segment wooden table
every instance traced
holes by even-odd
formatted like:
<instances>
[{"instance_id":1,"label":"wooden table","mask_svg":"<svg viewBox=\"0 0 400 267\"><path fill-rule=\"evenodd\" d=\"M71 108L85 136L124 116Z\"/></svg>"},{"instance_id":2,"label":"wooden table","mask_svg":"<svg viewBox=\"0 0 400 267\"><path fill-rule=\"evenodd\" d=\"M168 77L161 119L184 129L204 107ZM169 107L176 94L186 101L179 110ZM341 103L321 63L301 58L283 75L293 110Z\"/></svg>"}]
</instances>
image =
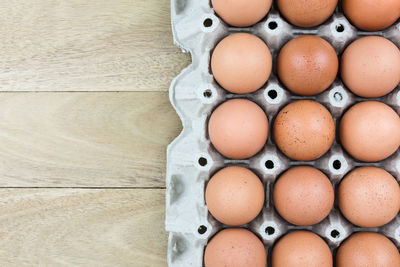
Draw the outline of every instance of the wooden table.
<instances>
[{"instance_id":1,"label":"wooden table","mask_svg":"<svg viewBox=\"0 0 400 267\"><path fill-rule=\"evenodd\" d=\"M2 0L0 4L1 21L0 26L0 188L0 266L166 266L167 234L164 230L166 146L181 132L181 124L168 99L168 88L171 81L190 61L190 56L182 53L173 45L170 27L169 0L38 0L20 1Z\"/></svg>"}]
</instances>

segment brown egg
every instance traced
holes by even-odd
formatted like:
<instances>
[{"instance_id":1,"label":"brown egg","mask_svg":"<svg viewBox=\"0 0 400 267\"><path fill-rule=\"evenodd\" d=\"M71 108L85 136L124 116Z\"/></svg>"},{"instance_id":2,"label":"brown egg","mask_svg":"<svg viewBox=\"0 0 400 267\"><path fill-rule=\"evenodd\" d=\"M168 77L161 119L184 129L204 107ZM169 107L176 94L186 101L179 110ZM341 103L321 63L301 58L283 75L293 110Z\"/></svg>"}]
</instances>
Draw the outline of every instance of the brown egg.
<instances>
[{"instance_id":1,"label":"brown egg","mask_svg":"<svg viewBox=\"0 0 400 267\"><path fill-rule=\"evenodd\" d=\"M342 6L344 13L351 23L360 29L368 31L375 31L382 30L392 25L400 16L400 0L344 0L342 2Z\"/></svg>"},{"instance_id":2,"label":"brown egg","mask_svg":"<svg viewBox=\"0 0 400 267\"><path fill-rule=\"evenodd\" d=\"M374 267L400 267L400 255L396 247L389 239L382 235L374 232L359 232L352 235L342 243L337 252L336 257L336 267L365 267L369 266Z\"/></svg>"},{"instance_id":3,"label":"brown egg","mask_svg":"<svg viewBox=\"0 0 400 267\"><path fill-rule=\"evenodd\" d=\"M284 107L277 116L274 123L274 134L275 142L283 153L290 158L295 160L308 161L317 159L327 152L333 143L335 132L335 127L333 119L329 111L323 105L311 100L299 100Z\"/></svg>"},{"instance_id":4,"label":"brown egg","mask_svg":"<svg viewBox=\"0 0 400 267\"><path fill-rule=\"evenodd\" d=\"M328 19L333 13L337 5L338 0L309 0L305 1L283 0L276 0L280 12L289 22L296 26L303 27L311 27L316 26L322 23Z\"/></svg>"},{"instance_id":5,"label":"brown egg","mask_svg":"<svg viewBox=\"0 0 400 267\"><path fill-rule=\"evenodd\" d=\"M264 194L265 194L263 185L259 178L251 171L245 168L236 166L231 166L223 169L214 174L207 185L205 195L206 203L211 214L219 221L227 225L239 226L250 222L259 214L262 209L264 202Z\"/></svg>"},{"instance_id":6,"label":"brown egg","mask_svg":"<svg viewBox=\"0 0 400 267\"><path fill-rule=\"evenodd\" d=\"M400 144L400 119L395 111L385 104L377 101L365 101L352 106L343 116L340 123L340 139L343 146L347 152L355 158L362 161L371 162L383 160L393 154L398 148Z\"/></svg>"},{"instance_id":7,"label":"brown egg","mask_svg":"<svg viewBox=\"0 0 400 267\"><path fill-rule=\"evenodd\" d=\"M227 23L233 26L240 27L247 27L252 25L258 22L263 18L264 18L270 9L273 0L237 0L233 1L229 0L211 0L212 5L216 13Z\"/></svg>"},{"instance_id":8,"label":"brown egg","mask_svg":"<svg viewBox=\"0 0 400 267\"><path fill-rule=\"evenodd\" d=\"M400 209L400 189L399 185L393 176L385 170L374 167L362 167L349 172L340 184L338 190L338 201L339 207L342 213L349 221L358 226L363 227L379 227L391 221L396 216Z\"/></svg>"},{"instance_id":9,"label":"brown egg","mask_svg":"<svg viewBox=\"0 0 400 267\"><path fill-rule=\"evenodd\" d=\"M220 153L229 158L236 159L244 159L253 156L263 148L267 140L268 134L268 119L265 113L258 105L251 101L244 99L233 99L225 102L215 109L210 118L208 128L209 135L211 142Z\"/></svg>"},{"instance_id":10,"label":"brown egg","mask_svg":"<svg viewBox=\"0 0 400 267\"><path fill-rule=\"evenodd\" d=\"M248 230L240 228L229 228L221 231L214 236L206 247L204 255L204 259L205 267L220 267L224 266L239 267L265 267L266 265L267 257L265 247L258 237Z\"/></svg>"},{"instance_id":11,"label":"brown egg","mask_svg":"<svg viewBox=\"0 0 400 267\"><path fill-rule=\"evenodd\" d=\"M337 75L338 69L338 59L334 48L326 41L319 37L311 35L304 35L291 40L282 48L278 56L277 63L277 71L280 79L287 88L294 93L301 95L313 95L321 93L331 85Z\"/></svg>"},{"instance_id":12,"label":"brown egg","mask_svg":"<svg viewBox=\"0 0 400 267\"><path fill-rule=\"evenodd\" d=\"M270 75L272 67L272 59L271 54L266 44L259 38L251 34L245 33L236 33L224 38L216 47L212 55L211 62L211 67L215 80L225 89L230 92L238 94L245 94L253 92L262 87L267 81Z\"/></svg>"},{"instance_id":13,"label":"brown egg","mask_svg":"<svg viewBox=\"0 0 400 267\"><path fill-rule=\"evenodd\" d=\"M374 36L367 36L359 39L350 44L343 53L341 60L341 77L346 86L354 93L362 97L380 97L389 93L400 83L400 51L397 46L390 41L382 37Z\"/></svg>"},{"instance_id":14,"label":"brown egg","mask_svg":"<svg viewBox=\"0 0 400 267\"><path fill-rule=\"evenodd\" d=\"M329 247L323 239L314 233L307 231L293 231L281 238L273 248L272 253L272 267L289 267L293 266L300 267L333 267L333 258Z\"/></svg>"},{"instance_id":15,"label":"brown egg","mask_svg":"<svg viewBox=\"0 0 400 267\"><path fill-rule=\"evenodd\" d=\"M317 169L307 166L298 166L290 169L280 176L274 186L273 193L273 198L275 207L279 214L287 221L296 225L306 226L318 223L328 216L333 206L334 200L334 192L333 187L328 177L323 173Z\"/></svg>"}]
</instances>

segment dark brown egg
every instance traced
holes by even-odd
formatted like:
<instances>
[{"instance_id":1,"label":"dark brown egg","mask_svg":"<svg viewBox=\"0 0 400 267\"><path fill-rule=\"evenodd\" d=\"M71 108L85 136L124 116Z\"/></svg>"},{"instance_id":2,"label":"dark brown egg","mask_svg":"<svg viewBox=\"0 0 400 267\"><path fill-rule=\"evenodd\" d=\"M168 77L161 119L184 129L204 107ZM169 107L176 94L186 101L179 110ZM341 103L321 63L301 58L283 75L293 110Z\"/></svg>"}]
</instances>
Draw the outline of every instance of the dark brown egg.
<instances>
[{"instance_id":1,"label":"dark brown egg","mask_svg":"<svg viewBox=\"0 0 400 267\"><path fill-rule=\"evenodd\" d=\"M392 25L400 16L400 0L343 0L342 5L344 13L351 23L360 29L368 31L375 31L382 30Z\"/></svg>"},{"instance_id":2,"label":"dark brown egg","mask_svg":"<svg viewBox=\"0 0 400 267\"><path fill-rule=\"evenodd\" d=\"M278 56L277 63L277 70L280 79L289 90L297 94L309 96L321 93L331 85L337 75L338 69L338 58L334 49L329 43L320 37L309 35L305 35L291 40L282 48Z\"/></svg>"},{"instance_id":3,"label":"dark brown egg","mask_svg":"<svg viewBox=\"0 0 400 267\"><path fill-rule=\"evenodd\" d=\"M276 117L273 130L275 141L281 151L290 158L295 160L308 161L314 160L320 157L328 151L334 141L335 131L335 127L333 119L329 111L323 105L311 100L300 100L291 103L283 108Z\"/></svg>"},{"instance_id":4,"label":"dark brown egg","mask_svg":"<svg viewBox=\"0 0 400 267\"><path fill-rule=\"evenodd\" d=\"M309 0L305 1L291 0L276 0L280 12L288 21L294 25L301 27L311 27L316 26L322 23L328 19L333 13L337 5L338 0Z\"/></svg>"}]
</instances>

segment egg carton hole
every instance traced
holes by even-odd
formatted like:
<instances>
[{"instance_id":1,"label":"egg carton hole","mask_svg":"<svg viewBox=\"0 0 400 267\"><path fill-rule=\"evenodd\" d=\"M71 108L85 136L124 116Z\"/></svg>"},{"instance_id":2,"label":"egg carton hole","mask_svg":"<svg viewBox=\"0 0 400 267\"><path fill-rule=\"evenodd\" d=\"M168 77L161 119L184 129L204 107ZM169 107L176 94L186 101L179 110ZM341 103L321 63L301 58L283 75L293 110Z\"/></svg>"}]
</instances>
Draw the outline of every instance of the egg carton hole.
<instances>
[{"instance_id":1,"label":"egg carton hole","mask_svg":"<svg viewBox=\"0 0 400 267\"><path fill-rule=\"evenodd\" d=\"M265 39L267 44L269 44L269 45L269 49L270 47L273 51L276 44L270 44L268 43L274 39L273 37L281 35L282 33L286 31L290 31L290 27L286 26L288 25L278 17L277 17L273 15L272 16L268 18L266 22L265 21L260 32L259 33L263 38L261 39ZM272 36L273 39L268 39L271 38Z\"/></svg>"},{"instance_id":2,"label":"egg carton hole","mask_svg":"<svg viewBox=\"0 0 400 267\"><path fill-rule=\"evenodd\" d=\"M261 168L262 174L263 175L267 174L268 175L273 175L275 176L283 166L284 165L281 161L278 156L271 154L261 158L259 163Z\"/></svg>"},{"instance_id":3,"label":"egg carton hole","mask_svg":"<svg viewBox=\"0 0 400 267\"><path fill-rule=\"evenodd\" d=\"M268 85L264 92L264 97L267 103L272 104L277 104L281 103L284 98L284 93L282 88L275 84Z\"/></svg>"},{"instance_id":4,"label":"egg carton hole","mask_svg":"<svg viewBox=\"0 0 400 267\"><path fill-rule=\"evenodd\" d=\"M278 26L278 23L275 21L270 21L268 24L268 28L271 30L275 30Z\"/></svg>"},{"instance_id":5,"label":"egg carton hole","mask_svg":"<svg viewBox=\"0 0 400 267\"><path fill-rule=\"evenodd\" d=\"M347 239L348 234L343 226L335 223L328 226L327 227L323 233L320 233L326 237L324 238L331 242L334 247L337 247L346 237Z\"/></svg>"},{"instance_id":6,"label":"egg carton hole","mask_svg":"<svg viewBox=\"0 0 400 267\"><path fill-rule=\"evenodd\" d=\"M269 90L267 94L268 94L268 96L272 99L277 99L275 98L279 95L278 94L276 90Z\"/></svg>"},{"instance_id":7,"label":"egg carton hole","mask_svg":"<svg viewBox=\"0 0 400 267\"><path fill-rule=\"evenodd\" d=\"M344 16L340 16L335 19L334 20L330 25L330 30L331 34L330 35L335 38L337 38L343 41L345 43L341 43L344 44L348 42L348 41L352 39L355 34L357 34L356 30L351 25Z\"/></svg>"},{"instance_id":8,"label":"egg carton hole","mask_svg":"<svg viewBox=\"0 0 400 267\"><path fill-rule=\"evenodd\" d=\"M335 229L330 232L330 235L332 238L336 238L335 239L340 237L340 232L337 230Z\"/></svg>"},{"instance_id":9,"label":"egg carton hole","mask_svg":"<svg viewBox=\"0 0 400 267\"><path fill-rule=\"evenodd\" d=\"M348 163L347 162L343 156L339 154L335 155L334 155L329 159L328 164L331 174L344 174L344 173L348 167Z\"/></svg>"},{"instance_id":10,"label":"egg carton hole","mask_svg":"<svg viewBox=\"0 0 400 267\"><path fill-rule=\"evenodd\" d=\"M342 24L337 24L335 28L337 32L342 33L340 32L344 32L345 28L346 27Z\"/></svg>"},{"instance_id":11,"label":"egg carton hole","mask_svg":"<svg viewBox=\"0 0 400 267\"><path fill-rule=\"evenodd\" d=\"M207 105L212 104L217 100L219 99L220 95L218 91L218 85L212 84L210 85L206 85L209 87L203 88L198 88L198 90L196 93L202 103Z\"/></svg>"},{"instance_id":12,"label":"egg carton hole","mask_svg":"<svg viewBox=\"0 0 400 267\"><path fill-rule=\"evenodd\" d=\"M337 159L333 161L332 165L335 170L339 170L341 168L342 164L340 160Z\"/></svg>"},{"instance_id":13,"label":"egg carton hole","mask_svg":"<svg viewBox=\"0 0 400 267\"><path fill-rule=\"evenodd\" d=\"M206 158L202 157L201 156L198 160L198 164L203 167L205 167L206 166L208 162Z\"/></svg>"},{"instance_id":14,"label":"egg carton hole","mask_svg":"<svg viewBox=\"0 0 400 267\"><path fill-rule=\"evenodd\" d=\"M206 14L204 18L203 16L201 27L202 26L201 30L204 32L212 32L217 29L220 23L220 21L217 17L212 14Z\"/></svg>"},{"instance_id":15,"label":"egg carton hole","mask_svg":"<svg viewBox=\"0 0 400 267\"><path fill-rule=\"evenodd\" d=\"M334 95L333 94L335 100L339 102L343 100L343 97L341 93L339 92L335 92Z\"/></svg>"},{"instance_id":16,"label":"egg carton hole","mask_svg":"<svg viewBox=\"0 0 400 267\"><path fill-rule=\"evenodd\" d=\"M213 24L213 20L210 18L206 18L203 22L203 26L207 28L211 27Z\"/></svg>"},{"instance_id":17,"label":"egg carton hole","mask_svg":"<svg viewBox=\"0 0 400 267\"><path fill-rule=\"evenodd\" d=\"M269 226L265 228L265 233L270 236L274 234L275 232L275 228L271 226Z\"/></svg>"},{"instance_id":18,"label":"egg carton hole","mask_svg":"<svg viewBox=\"0 0 400 267\"><path fill-rule=\"evenodd\" d=\"M330 91L328 95L329 101L332 106L339 107L341 108L345 106L349 99L349 97L347 93L343 87L341 86L337 86L330 90Z\"/></svg>"},{"instance_id":19,"label":"egg carton hole","mask_svg":"<svg viewBox=\"0 0 400 267\"><path fill-rule=\"evenodd\" d=\"M273 161L272 160L268 160L266 161L265 162L265 167L270 170L273 169L274 169L275 165Z\"/></svg>"},{"instance_id":20,"label":"egg carton hole","mask_svg":"<svg viewBox=\"0 0 400 267\"><path fill-rule=\"evenodd\" d=\"M208 229L205 225L201 225L197 228L199 229L197 230L200 235L202 235L206 233Z\"/></svg>"},{"instance_id":21,"label":"egg carton hole","mask_svg":"<svg viewBox=\"0 0 400 267\"><path fill-rule=\"evenodd\" d=\"M206 98L211 98L212 96L213 95L211 90L209 89L208 89L203 92L203 96Z\"/></svg>"},{"instance_id":22,"label":"egg carton hole","mask_svg":"<svg viewBox=\"0 0 400 267\"><path fill-rule=\"evenodd\" d=\"M275 242L276 240L280 235L280 229L276 222L270 221L263 223L257 230L255 229L250 229L254 231L254 232L258 232L263 239L268 243Z\"/></svg>"}]
</instances>

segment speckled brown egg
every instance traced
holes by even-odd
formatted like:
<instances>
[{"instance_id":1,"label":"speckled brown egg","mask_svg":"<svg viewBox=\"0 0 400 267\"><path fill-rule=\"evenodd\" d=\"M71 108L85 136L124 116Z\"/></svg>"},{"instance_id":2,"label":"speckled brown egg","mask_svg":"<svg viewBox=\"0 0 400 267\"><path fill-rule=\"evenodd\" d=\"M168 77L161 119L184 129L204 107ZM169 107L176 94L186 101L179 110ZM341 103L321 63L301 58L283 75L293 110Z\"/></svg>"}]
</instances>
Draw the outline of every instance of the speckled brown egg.
<instances>
[{"instance_id":1,"label":"speckled brown egg","mask_svg":"<svg viewBox=\"0 0 400 267\"><path fill-rule=\"evenodd\" d=\"M278 75L282 83L291 91L296 94L309 96L321 93L331 85L337 75L339 62L335 50L327 41L319 37L311 35L304 35L291 40L281 49L277 59L277 69Z\"/></svg>"},{"instance_id":2,"label":"speckled brown egg","mask_svg":"<svg viewBox=\"0 0 400 267\"><path fill-rule=\"evenodd\" d=\"M333 119L329 111L323 105L311 100L300 100L291 103L283 108L278 114L275 120L273 132L275 141L281 151L290 158L295 160L308 161L317 159L327 152L333 143L335 134L335 127Z\"/></svg>"},{"instance_id":3,"label":"speckled brown egg","mask_svg":"<svg viewBox=\"0 0 400 267\"><path fill-rule=\"evenodd\" d=\"M294 231L286 235L279 240L273 248L272 253L272 267L323 267L333 267L333 258L330 249L324 240L314 233L307 231Z\"/></svg>"},{"instance_id":4,"label":"speckled brown egg","mask_svg":"<svg viewBox=\"0 0 400 267\"><path fill-rule=\"evenodd\" d=\"M363 227L379 227L389 222L396 216L400 209L400 189L399 185L393 176L385 170L375 167L361 167L349 172L340 184L338 190L338 201L339 207L342 213L349 221L358 226Z\"/></svg>"},{"instance_id":5,"label":"speckled brown egg","mask_svg":"<svg viewBox=\"0 0 400 267\"><path fill-rule=\"evenodd\" d=\"M392 25L400 16L400 1L398 0L343 0L342 3L343 12L353 25L354 25L360 29L368 31L375 31L382 30Z\"/></svg>"},{"instance_id":6,"label":"speckled brown egg","mask_svg":"<svg viewBox=\"0 0 400 267\"><path fill-rule=\"evenodd\" d=\"M376 101L364 101L352 106L343 116L340 123L340 139L343 146L347 152L355 158L362 161L371 162L383 160L393 154L398 148L400 144L400 118L396 112L386 104Z\"/></svg>"},{"instance_id":7,"label":"speckled brown egg","mask_svg":"<svg viewBox=\"0 0 400 267\"><path fill-rule=\"evenodd\" d=\"M387 39L377 36L367 36L359 39L350 44L343 53L341 60L341 77L346 86L354 93L362 97L380 97L389 93L400 83L400 51L396 45Z\"/></svg>"},{"instance_id":8,"label":"speckled brown egg","mask_svg":"<svg viewBox=\"0 0 400 267\"><path fill-rule=\"evenodd\" d=\"M240 27L247 27L252 25L258 22L263 18L264 18L270 9L273 0L233 0L211 0L212 5L216 13L227 23L233 26Z\"/></svg>"},{"instance_id":9,"label":"speckled brown egg","mask_svg":"<svg viewBox=\"0 0 400 267\"><path fill-rule=\"evenodd\" d=\"M276 0L280 12L288 21L294 25L301 27L311 27L316 26L322 23L328 19L333 13L339 0L282 0Z\"/></svg>"},{"instance_id":10,"label":"speckled brown egg","mask_svg":"<svg viewBox=\"0 0 400 267\"><path fill-rule=\"evenodd\" d=\"M400 267L400 254L396 247L389 239L382 235L374 232L359 232L352 235L342 243L337 252L336 257L336 267L365 267L369 266L374 267Z\"/></svg>"},{"instance_id":11,"label":"speckled brown egg","mask_svg":"<svg viewBox=\"0 0 400 267\"><path fill-rule=\"evenodd\" d=\"M272 59L270 51L264 41L254 35L246 33L236 33L224 38L216 47L211 58L211 67L215 80L225 89L230 92L238 94L245 94L253 92L262 87L267 81L270 75L272 67Z\"/></svg>"},{"instance_id":12,"label":"speckled brown egg","mask_svg":"<svg viewBox=\"0 0 400 267\"><path fill-rule=\"evenodd\" d=\"M219 221L227 225L239 226L251 222L260 212L264 203L264 196L265 194L263 185L260 179L251 170L238 166L231 166L223 169L214 174L208 183L205 193L206 204L213 217Z\"/></svg>"},{"instance_id":13,"label":"speckled brown egg","mask_svg":"<svg viewBox=\"0 0 400 267\"><path fill-rule=\"evenodd\" d=\"M258 237L248 230L240 228L231 228L220 231L213 237L206 247L204 255L204 261L205 267L220 267L224 266L237 267L266 267L267 256L265 248L263 244Z\"/></svg>"},{"instance_id":14,"label":"speckled brown egg","mask_svg":"<svg viewBox=\"0 0 400 267\"><path fill-rule=\"evenodd\" d=\"M298 166L290 169L280 176L274 186L273 193L273 198L275 207L279 214L287 221L296 225L306 226L318 223L328 216L333 206L334 200L334 192L333 187L328 177L318 169L307 166Z\"/></svg>"},{"instance_id":15,"label":"speckled brown egg","mask_svg":"<svg viewBox=\"0 0 400 267\"><path fill-rule=\"evenodd\" d=\"M268 138L268 119L265 113L258 105L251 101L244 99L233 99L225 102L218 106L211 115L209 122L208 129L209 136L212 144L220 153L229 158L236 159L244 159L253 156L263 148Z\"/></svg>"}]
</instances>

